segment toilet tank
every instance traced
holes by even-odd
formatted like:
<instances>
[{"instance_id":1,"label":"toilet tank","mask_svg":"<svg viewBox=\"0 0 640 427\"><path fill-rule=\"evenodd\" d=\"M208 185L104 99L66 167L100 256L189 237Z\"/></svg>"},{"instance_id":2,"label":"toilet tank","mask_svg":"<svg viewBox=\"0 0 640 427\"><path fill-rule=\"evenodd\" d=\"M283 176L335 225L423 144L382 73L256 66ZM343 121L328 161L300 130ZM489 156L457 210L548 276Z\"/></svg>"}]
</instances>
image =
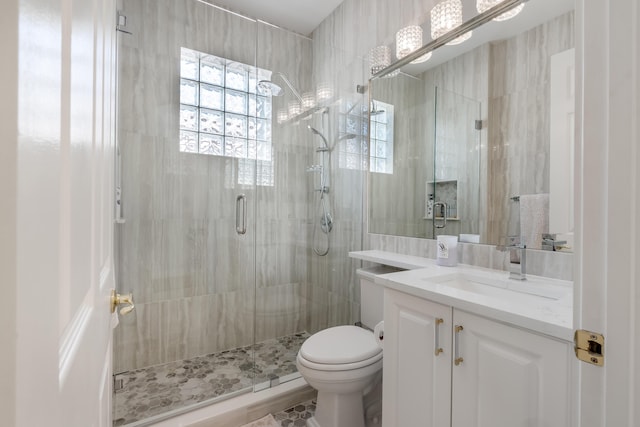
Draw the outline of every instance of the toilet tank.
<instances>
[{"instance_id":1,"label":"toilet tank","mask_svg":"<svg viewBox=\"0 0 640 427\"><path fill-rule=\"evenodd\" d=\"M362 268L356 271L360 281L360 312L361 323L368 328L373 330L377 323L383 320L384 300L384 287L380 285L375 284L375 276L396 272L401 270L393 267L385 266L374 266L376 267Z\"/></svg>"}]
</instances>

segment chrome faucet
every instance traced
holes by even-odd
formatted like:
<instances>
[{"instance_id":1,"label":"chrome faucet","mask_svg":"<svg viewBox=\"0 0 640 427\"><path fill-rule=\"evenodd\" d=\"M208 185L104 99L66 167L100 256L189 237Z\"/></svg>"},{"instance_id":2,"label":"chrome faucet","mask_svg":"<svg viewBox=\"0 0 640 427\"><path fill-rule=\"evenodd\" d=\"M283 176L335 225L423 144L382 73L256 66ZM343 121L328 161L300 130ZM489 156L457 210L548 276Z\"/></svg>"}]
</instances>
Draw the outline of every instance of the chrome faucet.
<instances>
[{"instance_id":1,"label":"chrome faucet","mask_svg":"<svg viewBox=\"0 0 640 427\"><path fill-rule=\"evenodd\" d=\"M510 255L509 278L516 280L526 280L526 245L524 244L519 236L507 236L507 245L502 245L496 246L496 249L502 251L509 251Z\"/></svg>"}]
</instances>

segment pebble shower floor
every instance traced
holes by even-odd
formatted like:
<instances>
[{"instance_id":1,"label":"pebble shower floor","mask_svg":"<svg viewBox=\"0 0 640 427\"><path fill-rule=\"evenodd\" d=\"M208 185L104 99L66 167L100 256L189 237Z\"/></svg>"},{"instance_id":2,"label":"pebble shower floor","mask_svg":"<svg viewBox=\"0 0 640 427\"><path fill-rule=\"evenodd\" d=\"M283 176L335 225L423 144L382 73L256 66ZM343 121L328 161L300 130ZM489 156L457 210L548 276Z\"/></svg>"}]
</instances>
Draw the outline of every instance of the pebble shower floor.
<instances>
[{"instance_id":1,"label":"pebble shower floor","mask_svg":"<svg viewBox=\"0 0 640 427\"><path fill-rule=\"evenodd\" d=\"M114 426L124 426L150 417L195 404L252 386L256 384L296 372L295 359L300 346L309 335L304 332L262 342L254 345L193 358L126 372L115 375L116 382L123 379L123 388L114 394ZM252 349L255 350L255 367L252 358Z\"/></svg>"}]
</instances>

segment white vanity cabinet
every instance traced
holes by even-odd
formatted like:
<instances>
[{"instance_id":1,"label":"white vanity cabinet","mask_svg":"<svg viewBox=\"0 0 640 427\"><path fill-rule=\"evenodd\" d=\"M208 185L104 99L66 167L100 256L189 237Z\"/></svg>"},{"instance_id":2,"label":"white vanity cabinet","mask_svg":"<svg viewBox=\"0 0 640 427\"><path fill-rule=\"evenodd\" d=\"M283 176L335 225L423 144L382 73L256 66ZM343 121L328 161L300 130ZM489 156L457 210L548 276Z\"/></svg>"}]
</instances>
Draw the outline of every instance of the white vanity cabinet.
<instances>
[{"instance_id":1,"label":"white vanity cabinet","mask_svg":"<svg viewBox=\"0 0 640 427\"><path fill-rule=\"evenodd\" d=\"M571 344L410 295L389 288L385 290L385 321L383 383L383 427L442 427L446 426L461 427L487 426L496 427L527 427L531 426L562 427L570 425L570 376Z\"/></svg>"},{"instance_id":2,"label":"white vanity cabinet","mask_svg":"<svg viewBox=\"0 0 640 427\"><path fill-rule=\"evenodd\" d=\"M389 289L385 289L384 316L383 398L383 427L441 427L450 425L451 391L452 308ZM436 354L437 347L443 349Z\"/></svg>"},{"instance_id":3,"label":"white vanity cabinet","mask_svg":"<svg viewBox=\"0 0 640 427\"><path fill-rule=\"evenodd\" d=\"M570 425L570 362L573 350L569 343L561 341L454 309L454 340L459 344L456 349L454 341L454 355L463 359L461 363L453 366L452 385L452 427L458 427L526 427L530 426L565 427ZM462 330L456 331L456 326L462 326Z\"/></svg>"}]
</instances>

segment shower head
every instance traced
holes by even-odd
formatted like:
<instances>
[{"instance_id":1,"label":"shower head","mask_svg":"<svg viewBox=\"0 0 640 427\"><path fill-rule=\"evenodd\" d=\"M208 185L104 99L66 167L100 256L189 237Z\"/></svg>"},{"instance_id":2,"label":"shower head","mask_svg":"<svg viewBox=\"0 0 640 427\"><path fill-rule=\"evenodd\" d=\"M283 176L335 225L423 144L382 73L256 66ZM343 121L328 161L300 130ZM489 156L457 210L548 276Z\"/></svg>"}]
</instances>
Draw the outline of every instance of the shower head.
<instances>
[{"instance_id":1,"label":"shower head","mask_svg":"<svg viewBox=\"0 0 640 427\"><path fill-rule=\"evenodd\" d=\"M328 149L329 147L328 142L324 135L321 132L309 125L308 124L308 129L311 130L314 134L319 135L322 139L326 148Z\"/></svg>"},{"instance_id":2,"label":"shower head","mask_svg":"<svg viewBox=\"0 0 640 427\"><path fill-rule=\"evenodd\" d=\"M258 82L258 87L261 92L273 96L283 96L284 92L283 88L277 84L269 80L262 80Z\"/></svg>"},{"instance_id":3,"label":"shower head","mask_svg":"<svg viewBox=\"0 0 640 427\"><path fill-rule=\"evenodd\" d=\"M284 94L283 87L273 82L273 76L279 76L282 80L289 88L301 104L304 102L299 92L293 85L286 75L280 72L273 72L272 75L272 80L261 80L258 84L258 88L262 90L266 94L270 94L273 96L280 96Z\"/></svg>"},{"instance_id":4,"label":"shower head","mask_svg":"<svg viewBox=\"0 0 640 427\"><path fill-rule=\"evenodd\" d=\"M338 141L354 139L358 135L356 135L352 133L346 133L338 138Z\"/></svg>"}]
</instances>

